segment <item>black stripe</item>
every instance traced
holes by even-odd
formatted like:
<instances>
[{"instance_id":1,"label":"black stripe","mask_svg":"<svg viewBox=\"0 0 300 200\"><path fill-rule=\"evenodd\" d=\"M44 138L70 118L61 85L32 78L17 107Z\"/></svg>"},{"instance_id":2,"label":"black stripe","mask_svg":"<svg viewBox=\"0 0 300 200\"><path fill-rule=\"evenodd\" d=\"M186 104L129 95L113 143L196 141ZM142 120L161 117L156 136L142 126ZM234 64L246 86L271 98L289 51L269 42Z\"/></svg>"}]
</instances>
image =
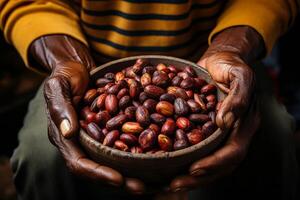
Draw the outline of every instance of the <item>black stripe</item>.
<instances>
[{"instance_id":1,"label":"black stripe","mask_svg":"<svg viewBox=\"0 0 300 200\"><path fill-rule=\"evenodd\" d=\"M154 30L128 30L122 29L112 25L97 25L88 23L82 20L82 24L87 27L93 29L101 31L114 31L120 34L128 36L149 36L153 35L160 36L175 36L188 32L195 25L201 22L215 19L219 16L220 12L218 12L211 16L210 16L193 19L191 23L186 27L182 29L172 31Z\"/></svg>"},{"instance_id":2,"label":"black stripe","mask_svg":"<svg viewBox=\"0 0 300 200\"><path fill-rule=\"evenodd\" d=\"M220 2L221 1L215 1L209 4L193 4L187 12L179 15L175 15L155 14L132 14L126 13L116 10L110 10L98 11L90 10L83 8L82 9L84 14L86 14L92 16L107 16L114 15L122 17L126 19L133 20L148 20L152 19L167 20L179 20L186 19L190 15L192 10L206 8L212 7Z\"/></svg>"},{"instance_id":3,"label":"black stripe","mask_svg":"<svg viewBox=\"0 0 300 200\"><path fill-rule=\"evenodd\" d=\"M88 39L93 41L107 45L119 50L129 51L133 51L152 52L166 52L168 51L180 49L185 47L189 45L195 41L199 35L204 33L201 30L199 34L199 32L197 32L187 41L177 45L160 47L154 46L126 46L118 44L108 40L102 38L98 38L86 33ZM211 31L209 30L205 32L208 33Z\"/></svg>"},{"instance_id":4,"label":"black stripe","mask_svg":"<svg viewBox=\"0 0 300 200\"><path fill-rule=\"evenodd\" d=\"M92 46L90 47L93 51L91 52L96 54L95 56L103 57L104 59L109 60L115 60L120 58L122 57L116 57L105 54L103 52L99 52L97 49ZM192 55L193 56L196 52L197 54L198 49L202 47L205 43L207 46L207 40L205 41L203 41L198 44L185 55L179 56L182 58L188 58Z\"/></svg>"},{"instance_id":5,"label":"black stripe","mask_svg":"<svg viewBox=\"0 0 300 200\"><path fill-rule=\"evenodd\" d=\"M134 3L157 3L172 4L181 4L186 3L189 1L187 0L122 0L124 1ZM109 1L107 0L86 0L89 1Z\"/></svg>"}]
</instances>

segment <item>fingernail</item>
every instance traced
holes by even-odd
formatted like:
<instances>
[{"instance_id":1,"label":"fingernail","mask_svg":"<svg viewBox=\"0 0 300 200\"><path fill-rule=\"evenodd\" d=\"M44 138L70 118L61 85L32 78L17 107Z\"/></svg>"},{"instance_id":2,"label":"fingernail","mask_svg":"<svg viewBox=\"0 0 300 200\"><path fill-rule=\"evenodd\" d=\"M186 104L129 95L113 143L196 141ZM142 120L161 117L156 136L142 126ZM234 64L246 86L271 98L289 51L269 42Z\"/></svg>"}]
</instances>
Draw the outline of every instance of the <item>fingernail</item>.
<instances>
[{"instance_id":1,"label":"fingernail","mask_svg":"<svg viewBox=\"0 0 300 200\"><path fill-rule=\"evenodd\" d=\"M180 188L176 188L171 191L174 192L176 193L179 192L183 192L189 190L186 188L182 187Z\"/></svg>"},{"instance_id":2,"label":"fingernail","mask_svg":"<svg viewBox=\"0 0 300 200\"><path fill-rule=\"evenodd\" d=\"M68 137L69 132L71 127L70 124L70 122L66 119L62 120L62 121L60 125L60 130L62 134L64 137Z\"/></svg>"},{"instance_id":3,"label":"fingernail","mask_svg":"<svg viewBox=\"0 0 300 200\"><path fill-rule=\"evenodd\" d=\"M231 128L233 123L235 120L235 116L233 112L229 112L224 116L223 120L225 124L225 126L227 129Z\"/></svg>"},{"instance_id":4,"label":"fingernail","mask_svg":"<svg viewBox=\"0 0 300 200\"><path fill-rule=\"evenodd\" d=\"M206 174L206 170L202 169L196 169L198 170L193 170L195 171L191 172L191 175L196 176L200 176Z\"/></svg>"}]
</instances>

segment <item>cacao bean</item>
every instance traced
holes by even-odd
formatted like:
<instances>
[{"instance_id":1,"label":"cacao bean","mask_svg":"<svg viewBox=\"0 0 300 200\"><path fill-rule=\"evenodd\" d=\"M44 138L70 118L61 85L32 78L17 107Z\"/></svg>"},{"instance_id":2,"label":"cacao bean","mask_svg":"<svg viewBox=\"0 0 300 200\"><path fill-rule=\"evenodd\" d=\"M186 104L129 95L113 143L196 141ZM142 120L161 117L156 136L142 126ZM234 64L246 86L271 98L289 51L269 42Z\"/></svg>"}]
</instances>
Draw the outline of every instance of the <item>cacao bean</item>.
<instances>
[{"instance_id":1,"label":"cacao bean","mask_svg":"<svg viewBox=\"0 0 300 200\"><path fill-rule=\"evenodd\" d=\"M205 102L204 102L200 96L201 95L199 95L196 93L194 93L194 98L195 102L199 104L202 110L206 111L207 110Z\"/></svg>"},{"instance_id":2,"label":"cacao bean","mask_svg":"<svg viewBox=\"0 0 300 200\"><path fill-rule=\"evenodd\" d=\"M170 135L174 134L176 128L176 124L174 120L171 118L167 118L167 119L163 125L161 129L161 133L165 135Z\"/></svg>"},{"instance_id":3,"label":"cacao bean","mask_svg":"<svg viewBox=\"0 0 300 200\"><path fill-rule=\"evenodd\" d=\"M143 153L143 152L142 148L137 146L133 146L132 148L131 146L130 152L133 153Z\"/></svg>"},{"instance_id":4,"label":"cacao bean","mask_svg":"<svg viewBox=\"0 0 300 200\"><path fill-rule=\"evenodd\" d=\"M197 144L203 140L204 140L204 136L200 130L198 129L193 129L192 131L187 134L187 136L189 143L193 145Z\"/></svg>"},{"instance_id":5,"label":"cacao bean","mask_svg":"<svg viewBox=\"0 0 300 200\"><path fill-rule=\"evenodd\" d=\"M107 129L109 130L118 129L121 125L127 121L127 115L125 114L120 114L122 115L118 115L114 117L107 121L106 126Z\"/></svg>"},{"instance_id":6,"label":"cacao bean","mask_svg":"<svg viewBox=\"0 0 300 200\"><path fill-rule=\"evenodd\" d=\"M190 66L186 66L185 68L184 66L184 72L186 72L189 76L194 77L198 76L197 75L194 69L192 69L194 68Z\"/></svg>"},{"instance_id":7,"label":"cacao bean","mask_svg":"<svg viewBox=\"0 0 300 200\"><path fill-rule=\"evenodd\" d=\"M101 111L97 113L95 117L97 122L101 125L104 126L105 126L105 125L111 117L109 113L107 112L109 111L103 110L105 111Z\"/></svg>"},{"instance_id":8,"label":"cacao bean","mask_svg":"<svg viewBox=\"0 0 300 200\"><path fill-rule=\"evenodd\" d=\"M105 100L107 96L107 94L105 93L101 94L97 99L97 103L96 103L98 108L100 109L104 108L105 104Z\"/></svg>"},{"instance_id":9,"label":"cacao bean","mask_svg":"<svg viewBox=\"0 0 300 200\"><path fill-rule=\"evenodd\" d=\"M166 93L160 96L160 101L167 101L171 103L174 103L174 100L177 98L172 94Z\"/></svg>"},{"instance_id":10,"label":"cacao bean","mask_svg":"<svg viewBox=\"0 0 300 200\"><path fill-rule=\"evenodd\" d=\"M103 87L107 85L108 83L112 83L113 81L113 80L105 78L98 78L95 83L97 87Z\"/></svg>"},{"instance_id":11,"label":"cacao bean","mask_svg":"<svg viewBox=\"0 0 300 200\"><path fill-rule=\"evenodd\" d=\"M166 120L166 118L162 115L158 113L154 113L150 115L150 119L154 122L153 123L160 125L161 127Z\"/></svg>"},{"instance_id":12,"label":"cacao bean","mask_svg":"<svg viewBox=\"0 0 300 200\"><path fill-rule=\"evenodd\" d=\"M137 134L143 131L143 127L137 122L127 122L125 123L124 123L122 127L122 131L125 133Z\"/></svg>"},{"instance_id":13,"label":"cacao bean","mask_svg":"<svg viewBox=\"0 0 300 200\"><path fill-rule=\"evenodd\" d=\"M139 96L139 99L140 103L144 103L144 100L145 102L148 98L147 94L145 92L141 92Z\"/></svg>"},{"instance_id":14,"label":"cacao bean","mask_svg":"<svg viewBox=\"0 0 300 200\"><path fill-rule=\"evenodd\" d=\"M138 140L136 136L132 134L130 134L124 133L120 135L120 140L122 141L126 144L130 146L137 144Z\"/></svg>"},{"instance_id":15,"label":"cacao bean","mask_svg":"<svg viewBox=\"0 0 300 200\"><path fill-rule=\"evenodd\" d=\"M175 76L172 80L172 85L175 86L180 86L181 83L183 79L181 77L177 76Z\"/></svg>"},{"instance_id":16,"label":"cacao bean","mask_svg":"<svg viewBox=\"0 0 300 200\"><path fill-rule=\"evenodd\" d=\"M202 132L205 137L209 137L217 128L217 126L211 121L209 121L205 123L202 127Z\"/></svg>"},{"instance_id":17,"label":"cacao bean","mask_svg":"<svg viewBox=\"0 0 300 200\"><path fill-rule=\"evenodd\" d=\"M122 151L128 151L129 149L129 148L124 142L120 140L116 140L114 143L114 148L115 148Z\"/></svg>"},{"instance_id":18,"label":"cacao bean","mask_svg":"<svg viewBox=\"0 0 300 200\"><path fill-rule=\"evenodd\" d=\"M92 122L88 124L86 130L89 136L90 136L94 139L99 142L103 142L104 138L105 137L100 128L98 125Z\"/></svg>"},{"instance_id":19,"label":"cacao bean","mask_svg":"<svg viewBox=\"0 0 300 200\"><path fill-rule=\"evenodd\" d=\"M197 123L204 123L210 120L210 117L208 115L204 114L191 114L189 117L190 121Z\"/></svg>"},{"instance_id":20,"label":"cacao bean","mask_svg":"<svg viewBox=\"0 0 300 200\"><path fill-rule=\"evenodd\" d=\"M186 140L187 142L187 137L185 132L181 129L177 129L175 133L175 139L178 140Z\"/></svg>"},{"instance_id":21,"label":"cacao bean","mask_svg":"<svg viewBox=\"0 0 300 200\"><path fill-rule=\"evenodd\" d=\"M146 151L154 147L156 142L157 137L155 132L151 129L147 129L143 131L140 135L138 139L140 145L142 149Z\"/></svg>"},{"instance_id":22,"label":"cacao bean","mask_svg":"<svg viewBox=\"0 0 300 200\"><path fill-rule=\"evenodd\" d=\"M144 87L151 84L151 75L148 73L144 73L141 78L141 83L143 87Z\"/></svg>"},{"instance_id":23,"label":"cacao bean","mask_svg":"<svg viewBox=\"0 0 300 200\"><path fill-rule=\"evenodd\" d=\"M189 146L189 142L188 144L187 140L177 140L175 141L173 146L174 150L180 150L188 147Z\"/></svg>"},{"instance_id":24,"label":"cacao bean","mask_svg":"<svg viewBox=\"0 0 300 200\"><path fill-rule=\"evenodd\" d=\"M107 89L107 93L110 94L115 94L116 95L120 90L120 85L118 84L116 84Z\"/></svg>"},{"instance_id":25,"label":"cacao bean","mask_svg":"<svg viewBox=\"0 0 300 200\"><path fill-rule=\"evenodd\" d=\"M153 66L147 66L143 68L142 73L144 73L142 74L147 73L151 75L154 73L155 69Z\"/></svg>"},{"instance_id":26,"label":"cacao bean","mask_svg":"<svg viewBox=\"0 0 300 200\"><path fill-rule=\"evenodd\" d=\"M184 89L190 89L194 87L194 79L190 77L185 78L187 79L182 80L181 84L180 82L180 87Z\"/></svg>"},{"instance_id":27,"label":"cacao bean","mask_svg":"<svg viewBox=\"0 0 300 200\"><path fill-rule=\"evenodd\" d=\"M189 99L187 102L187 103L189 107L191 112L194 113L199 113L201 110L201 108L199 104L193 99Z\"/></svg>"},{"instance_id":28,"label":"cacao bean","mask_svg":"<svg viewBox=\"0 0 300 200\"><path fill-rule=\"evenodd\" d=\"M178 71L175 66L171 65L169 65L168 68L170 71L171 72L177 74L178 72Z\"/></svg>"},{"instance_id":29,"label":"cacao bean","mask_svg":"<svg viewBox=\"0 0 300 200\"><path fill-rule=\"evenodd\" d=\"M163 134L159 134L158 137L158 143L160 147L163 151L171 151L173 146L173 142L172 141L168 136Z\"/></svg>"},{"instance_id":30,"label":"cacao bean","mask_svg":"<svg viewBox=\"0 0 300 200\"><path fill-rule=\"evenodd\" d=\"M188 119L184 117L180 117L176 120L176 124L178 128L183 130L185 131L187 131L192 128L190 127L192 126L189 120L190 119Z\"/></svg>"},{"instance_id":31,"label":"cacao bean","mask_svg":"<svg viewBox=\"0 0 300 200\"><path fill-rule=\"evenodd\" d=\"M108 132L104 139L102 144L105 146L113 147L111 146L113 146L115 141L119 138L119 131L117 130L113 130L109 132Z\"/></svg>"},{"instance_id":32,"label":"cacao bean","mask_svg":"<svg viewBox=\"0 0 300 200\"><path fill-rule=\"evenodd\" d=\"M117 97L119 99L120 99L124 96L129 95L129 90L127 88L123 88L118 92Z\"/></svg>"},{"instance_id":33,"label":"cacao bean","mask_svg":"<svg viewBox=\"0 0 300 200\"><path fill-rule=\"evenodd\" d=\"M184 99L180 98L176 98L174 102L174 109L176 114L180 116L184 116L184 115L188 114L189 110L189 107L187 103Z\"/></svg>"},{"instance_id":34,"label":"cacao bean","mask_svg":"<svg viewBox=\"0 0 300 200\"><path fill-rule=\"evenodd\" d=\"M105 109L112 115L116 114L118 111L118 101L117 97L113 94L108 94L106 98L105 99Z\"/></svg>"},{"instance_id":35,"label":"cacao bean","mask_svg":"<svg viewBox=\"0 0 300 200\"><path fill-rule=\"evenodd\" d=\"M153 130L157 135L160 133L160 127L158 125L154 124L150 124L149 128Z\"/></svg>"},{"instance_id":36,"label":"cacao bean","mask_svg":"<svg viewBox=\"0 0 300 200\"><path fill-rule=\"evenodd\" d=\"M158 102L152 99L147 99L143 104L143 106L147 108L147 110L151 113L155 112L157 103Z\"/></svg>"},{"instance_id":37,"label":"cacao bean","mask_svg":"<svg viewBox=\"0 0 300 200\"><path fill-rule=\"evenodd\" d=\"M173 104L172 104L167 101L160 101L156 106L156 111L161 114L167 116L172 116L174 112L174 108Z\"/></svg>"},{"instance_id":38,"label":"cacao bean","mask_svg":"<svg viewBox=\"0 0 300 200\"><path fill-rule=\"evenodd\" d=\"M117 82L121 80L124 80L125 76L126 75L122 72L117 72L115 76L115 81Z\"/></svg>"},{"instance_id":39,"label":"cacao bean","mask_svg":"<svg viewBox=\"0 0 300 200\"><path fill-rule=\"evenodd\" d=\"M84 99L85 103L87 104L91 104L97 96L98 94L97 90L95 89L91 89L87 91L83 99Z\"/></svg>"},{"instance_id":40,"label":"cacao bean","mask_svg":"<svg viewBox=\"0 0 300 200\"><path fill-rule=\"evenodd\" d=\"M183 79L185 79L189 77L189 74L186 72L180 72L176 75L182 78Z\"/></svg>"},{"instance_id":41,"label":"cacao bean","mask_svg":"<svg viewBox=\"0 0 300 200\"><path fill-rule=\"evenodd\" d=\"M126 108L124 113L127 117L127 119L132 120L136 119L135 118L135 113L137 108L134 106L130 106Z\"/></svg>"},{"instance_id":42,"label":"cacao bean","mask_svg":"<svg viewBox=\"0 0 300 200\"><path fill-rule=\"evenodd\" d=\"M104 77L105 78L112 80L114 80L115 75L116 74L112 73L109 72L105 74Z\"/></svg>"},{"instance_id":43,"label":"cacao bean","mask_svg":"<svg viewBox=\"0 0 300 200\"><path fill-rule=\"evenodd\" d=\"M147 86L146 86L144 90L149 97L158 98L163 94L165 93L164 89L163 89L160 87L153 85L149 85Z\"/></svg>"},{"instance_id":44,"label":"cacao bean","mask_svg":"<svg viewBox=\"0 0 300 200\"><path fill-rule=\"evenodd\" d=\"M136 111L136 121L142 125L143 126L148 126L150 123L150 115L146 107L142 106L139 106Z\"/></svg>"},{"instance_id":45,"label":"cacao bean","mask_svg":"<svg viewBox=\"0 0 300 200\"><path fill-rule=\"evenodd\" d=\"M157 86L163 87L167 86L168 82L169 82L169 78L167 74L162 72L161 72L157 75L152 77L152 83Z\"/></svg>"},{"instance_id":46,"label":"cacao bean","mask_svg":"<svg viewBox=\"0 0 300 200\"><path fill-rule=\"evenodd\" d=\"M130 96L123 96L119 101L119 108L121 109L125 109L127 107L131 105L131 100Z\"/></svg>"}]
</instances>

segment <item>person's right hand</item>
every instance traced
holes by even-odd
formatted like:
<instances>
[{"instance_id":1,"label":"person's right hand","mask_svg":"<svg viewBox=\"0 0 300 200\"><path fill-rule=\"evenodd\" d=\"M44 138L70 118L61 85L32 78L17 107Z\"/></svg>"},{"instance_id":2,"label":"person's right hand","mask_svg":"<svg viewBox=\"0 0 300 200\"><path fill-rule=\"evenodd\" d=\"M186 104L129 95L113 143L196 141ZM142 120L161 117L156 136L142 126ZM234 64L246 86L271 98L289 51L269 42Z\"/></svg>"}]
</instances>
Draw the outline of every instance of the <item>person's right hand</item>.
<instances>
[{"instance_id":1,"label":"person's right hand","mask_svg":"<svg viewBox=\"0 0 300 200\"><path fill-rule=\"evenodd\" d=\"M46 80L44 84L44 95L46 102L46 110L48 121L48 135L51 142L57 147L65 161L67 166L74 174L106 184L114 186L124 186L130 192L136 194L141 194L144 190L144 184L138 180L130 178L125 178L117 171L113 169L95 162L89 159L79 146L75 136L78 132L79 128L76 110L76 106L82 97L88 85L89 79L89 72L95 65L86 46L71 37L60 35L53 35L51 36L45 36L38 39L31 45L30 51L33 62L37 62L42 68L51 72L51 74Z\"/></svg>"}]
</instances>

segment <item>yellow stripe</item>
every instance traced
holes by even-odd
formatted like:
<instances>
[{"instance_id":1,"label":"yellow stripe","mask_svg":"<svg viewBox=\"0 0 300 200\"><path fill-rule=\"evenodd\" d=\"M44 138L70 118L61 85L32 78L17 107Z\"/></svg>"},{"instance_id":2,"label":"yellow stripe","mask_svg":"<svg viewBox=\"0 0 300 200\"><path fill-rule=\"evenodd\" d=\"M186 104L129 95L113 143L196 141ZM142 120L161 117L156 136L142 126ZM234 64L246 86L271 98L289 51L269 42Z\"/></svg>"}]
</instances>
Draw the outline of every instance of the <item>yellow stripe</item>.
<instances>
[{"instance_id":1,"label":"yellow stripe","mask_svg":"<svg viewBox=\"0 0 300 200\"><path fill-rule=\"evenodd\" d=\"M106 39L125 46L168 46L173 45L180 44L188 40L196 31L212 29L213 27L213 23L211 23L210 27L204 27L199 25L194 27L189 31L183 34L182 34L175 36L126 36L118 33L114 31L104 31L96 30L85 27L84 28L85 31L90 35L92 35L98 38ZM204 35L199 35L199 37L200 37Z\"/></svg>"},{"instance_id":2,"label":"yellow stripe","mask_svg":"<svg viewBox=\"0 0 300 200\"><path fill-rule=\"evenodd\" d=\"M130 56L146 54L152 54L167 55L179 57L184 57L182 56L187 55L194 52L190 52L193 50L198 46L203 43L207 44L206 43L207 39L207 36L202 39L197 41L196 41L189 46L186 47L181 49L176 49L166 52L141 52L143 51L136 52L132 52L116 49L108 45L96 42L90 42L90 44L94 50L101 53L112 57L116 57L118 58ZM207 45L202 45L205 46Z\"/></svg>"},{"instance_id":3,"label":"yellow stripe","mask_svg":"<svg viewBox=\"0 0 300 200\"><path fill-rule=\"evenodd\" d=\"M187 18L183 20L129 20L119 16L91 16L83 14L82 15L82 20L91 24L100 25L113 25L119 28L129 30L176 30L181 29L188 26L194 18L195 19L203 17L212 16L219 11L220 7L221 6L219 6L206 10L202 12L192 12L190 16ZM205 20L199 23L203 24L201 23L207 23Z\"/></svg>"}]
</instances>

